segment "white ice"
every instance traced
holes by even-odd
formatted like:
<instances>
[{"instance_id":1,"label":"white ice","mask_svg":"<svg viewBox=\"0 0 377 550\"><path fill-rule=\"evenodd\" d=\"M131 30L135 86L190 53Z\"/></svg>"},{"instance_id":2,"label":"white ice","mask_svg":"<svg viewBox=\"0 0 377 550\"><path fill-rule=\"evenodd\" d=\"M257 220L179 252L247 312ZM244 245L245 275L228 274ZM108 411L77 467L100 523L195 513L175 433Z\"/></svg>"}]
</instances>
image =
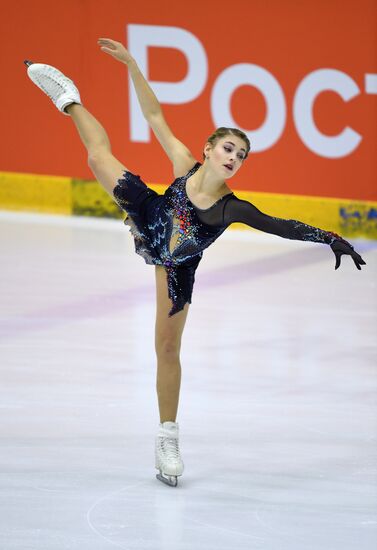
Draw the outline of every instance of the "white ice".
<instances>
[{"instance_id":1,"label":"white ice","mask_svg":"<svg viewBox=\"0 0 377 550\"><path fill-rule=\"evenodd\" d=\"M6 550L104 550L114 548L134 550L375 550L377 542L377 478L376 307L377 242L350 239L367 264L358 272L350 257L343 257L340 270L334 271L335 258L329 246L286 240L260 233L228 231L206 252L197 272L195 289L182 344L182 388L178 418L185 471L176 489L155 480L154 439L159 419L155 386L154 325L154 269L134 253L132 237L121 222L3 213L0 217L0 393L0 548Z\"/></svg>"}]
</instances>

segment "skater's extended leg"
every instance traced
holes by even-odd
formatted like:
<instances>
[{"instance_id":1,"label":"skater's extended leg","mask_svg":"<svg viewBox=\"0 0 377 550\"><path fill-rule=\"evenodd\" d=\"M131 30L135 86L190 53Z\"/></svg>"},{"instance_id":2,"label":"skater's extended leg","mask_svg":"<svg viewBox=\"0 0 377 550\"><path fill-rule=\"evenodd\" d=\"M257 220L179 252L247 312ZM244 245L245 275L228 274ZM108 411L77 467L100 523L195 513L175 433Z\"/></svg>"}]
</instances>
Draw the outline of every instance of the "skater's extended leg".
<instances>
[{"instance_id":1,"label":"skater's extended leg","mask_svg":"<svg viewBox=\"0 0 377 550\"><path fill-rule=\"evenodd\" d=\"M178 407L181 377L180 351L181 345L181 339L189 308L189 304L186 304L183 310L170 317L167 316L171 308L171 301L168 296L167 277L165 268L161 266L156 266L157 313L156 317L155 334L155 347L157 358L157 389L160 417L160 422L171 421L175 423Z\"/></svg>"},{"instance_id":2,"label":"skater's extended leg","mask_svg":"<svg viewBox=\"0 0 377 550\"><path fill-rule=\"evenodd\" d=\"M112 155L110 142L107 134L104 128L92 114L84 107L78 104L71 104L66 108L66 112L70 115L75 124L82 141L88 153L88 163L96 178L111 195L118 179L122 177L124 171L128 169Z\"/></svg>"},{"instance_id":3,"label":"skater's extended leg","mask_svg":"<svg viewBox=\"0 0 377 550\"><path fill-rule=\"evenodd\" d=\"M70 115L76 126L82 141L88 152L88 162L90 167L97 179L111 195L118 179L122 178L126 167L117 160L111 153L110 143L106 132L100 123L82 106L79 91L73 81L56 68L49 65L27 61L27 73L30 78L53 102L60 112L66 115Z\"/></svg>"}]
</instances>

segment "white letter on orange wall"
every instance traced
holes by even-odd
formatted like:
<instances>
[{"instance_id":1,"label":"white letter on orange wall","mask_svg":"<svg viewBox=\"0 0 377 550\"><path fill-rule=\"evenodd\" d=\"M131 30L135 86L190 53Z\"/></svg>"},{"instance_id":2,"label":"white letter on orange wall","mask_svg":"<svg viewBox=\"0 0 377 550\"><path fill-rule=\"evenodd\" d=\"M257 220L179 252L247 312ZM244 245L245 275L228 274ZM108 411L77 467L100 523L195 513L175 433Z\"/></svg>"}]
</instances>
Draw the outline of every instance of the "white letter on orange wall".
<instances>
[{"instance_id":1,"label":"white letter on orange wall","mask_svg":"<svg viewBox=\"0 0 377 550\"><path fill-rule=\"evenodd\" d=\"M349 127L344 128L337 136L328 136L323 134L317 127L313 118L313 106L317 96L324 91L332 91L338 93L344 101L348 101L358 95L360 91L356 83L350 76L343 72L333 69L319 69L309 74L305 77L297 88L293 103L293 115L296 129L301 139L310 150L320 156L328 158L340 158L348 155L354 151L358 146L362 138L359 134Z\"/></svg>"},{"instance_id":2,"label":"white letter on orange wall","mask_svg":"<svg viewBox=\"0 0 377 550\"><path fill-rule=\"evenodd\" d=\"M377 74L369 73L370 74L365 74L365 90L367 94L377 94Z\"/></svg>"},{"instance_id":3,"label":"white letter on orange wall","mask_svg":"<svg viewBox=\"0 0 377 550\"><path fill-rule=\"evenodd\" d=\"M279 83L272 74L262 67L252 64L238 64L225 69L218 77L212 90L211 107L212 116L215 126L238 127L232 116L230 106L231 96L238 87L247 85L257 88L263 95L267 108L266 118L262 126L256 130L249 130L241 128L248 136L252 143L252 152L259 152L268 149L278 141L284 129L286 121L286 106L284 93ZM248 110L252 111L253 107L251 104ZM244 116L247 120L247 111Z\"/></svg>"},{"instance_id":4,"label":"white letter on orange wall","mask_svg":"<svg viewBox=\"0 0 377 550\"><path fill-rule=\"evenodd\" d=\"M148 62L147 51L148 47L164 47L179 50L185 55L188 63L188 71L186 77L178 82L148 82L161 103L176 104L182 104L193 100L201 94L207 82L208 66L206 53L201 43L192 33L180 28L167 26L129 24L128 28L128 50L137 63L144 76L148 81ZM149 126L144 117L140 108L134 87L129 76L130 132L131 141L138 142L150 142Z\"/></svg>"}]
</instances>

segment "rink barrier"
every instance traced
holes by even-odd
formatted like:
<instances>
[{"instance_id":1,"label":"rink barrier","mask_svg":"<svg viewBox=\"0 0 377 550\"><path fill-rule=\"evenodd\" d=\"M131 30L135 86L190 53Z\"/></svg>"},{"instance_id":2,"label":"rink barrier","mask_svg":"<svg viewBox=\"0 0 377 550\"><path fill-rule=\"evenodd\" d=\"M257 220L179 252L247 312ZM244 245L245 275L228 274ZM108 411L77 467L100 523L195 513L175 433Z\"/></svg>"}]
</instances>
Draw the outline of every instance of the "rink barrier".
<instances>
[{"instance_id":1,"label":"rink barrier","mask_svg":"<svg viewBox=\"0 0 377 550\"><path fill-rule=\"evenodd\" d=\"M66 177L6 172L0 172L0 209L5 210L64 215L72 215L102 217L124 219L124 214L111 197L97 182ZM235 190L236 196L253 203L258 209L272 216L288 219L295 219L320 228L333 231L347 237L362 237L377 239L377 201L359 201L347 199L239 191ZM163 193L168 186L153 184L147 184L158 193ZM243 224L232 224L232 229L251 229Z\"/></svg>"}]
</instances>

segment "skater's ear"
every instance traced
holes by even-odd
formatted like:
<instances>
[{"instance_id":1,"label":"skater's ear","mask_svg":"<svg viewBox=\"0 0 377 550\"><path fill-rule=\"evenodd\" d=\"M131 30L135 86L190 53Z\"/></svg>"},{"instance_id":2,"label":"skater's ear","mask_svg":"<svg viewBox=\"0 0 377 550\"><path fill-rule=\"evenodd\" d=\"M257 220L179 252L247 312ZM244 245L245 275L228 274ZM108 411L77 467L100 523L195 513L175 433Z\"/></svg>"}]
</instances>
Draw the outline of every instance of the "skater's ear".
<instances>
[{"instance_id":1,"label":"skater's ear","mask_svg":"<svg viewBox=\"0 0 377 550\"><path fill-rule=\"evenodd\" d=\"M209 158L209 154L213 147L211 143L207 141L204 147L203 154L203 160L205 160Z\"/></svg>"}]
</instances>

